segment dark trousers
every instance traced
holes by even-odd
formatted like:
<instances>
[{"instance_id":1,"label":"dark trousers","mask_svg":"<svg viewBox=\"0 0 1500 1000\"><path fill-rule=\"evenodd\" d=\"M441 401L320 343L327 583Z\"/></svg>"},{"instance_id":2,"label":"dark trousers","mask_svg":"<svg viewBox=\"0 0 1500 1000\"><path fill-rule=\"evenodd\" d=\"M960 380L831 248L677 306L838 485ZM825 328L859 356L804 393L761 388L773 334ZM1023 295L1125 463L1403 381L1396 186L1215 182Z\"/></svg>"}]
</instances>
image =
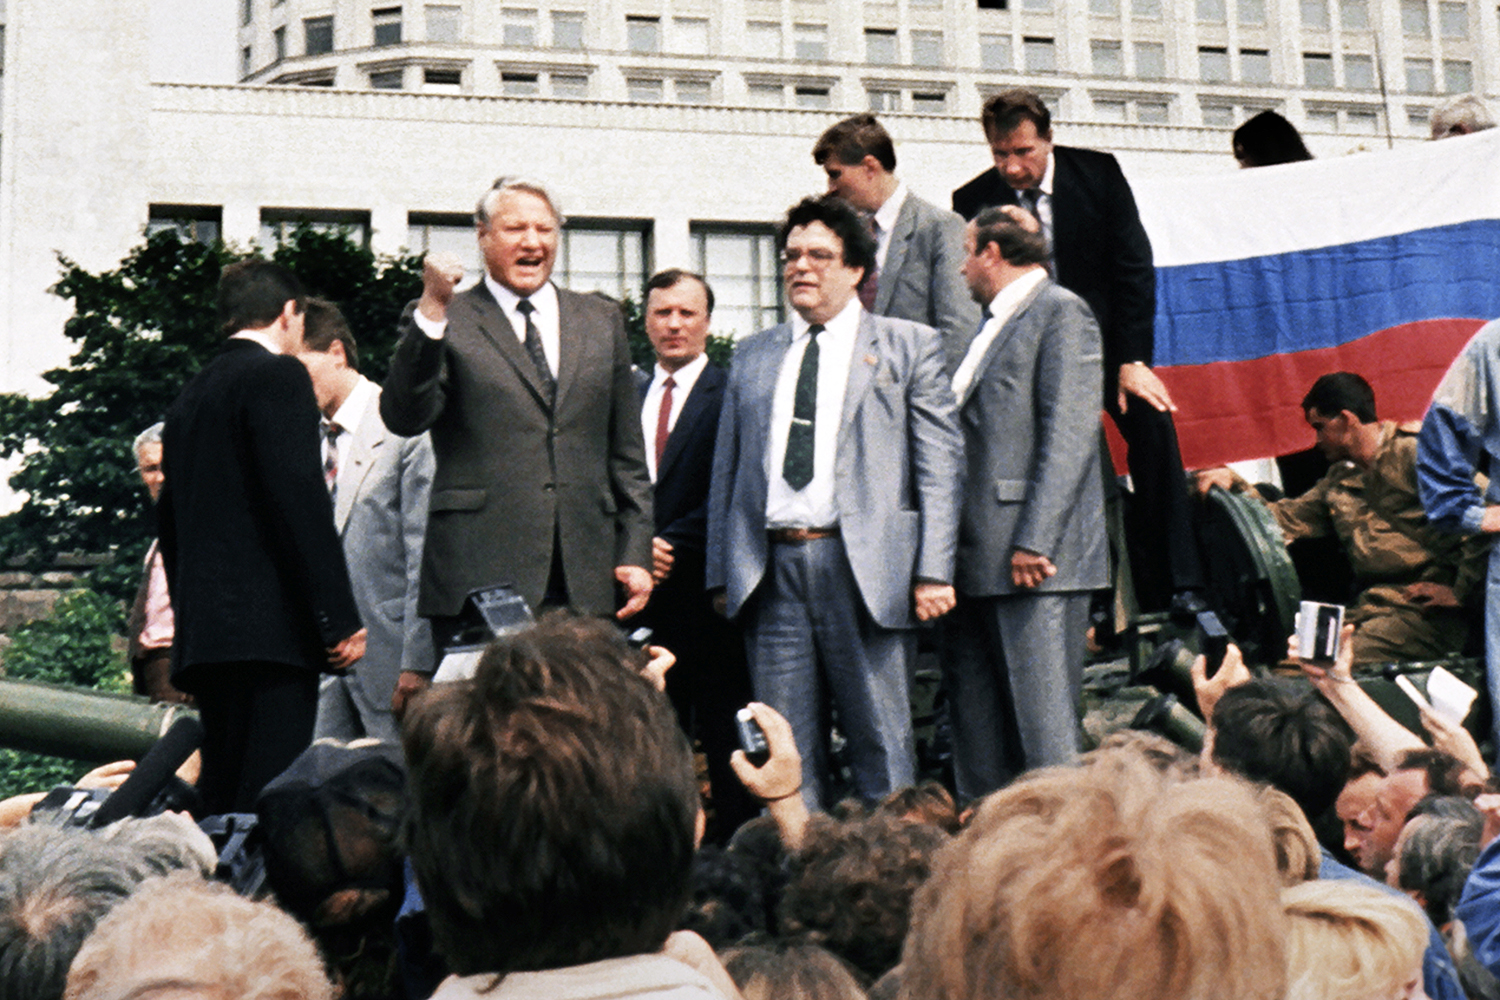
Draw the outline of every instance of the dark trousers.
<instances>
[{"instance_id":1,"label":"dark trousers","mask_svg":"<svg viewBox=\"0 0 1500 1000\"><path fill-rule=\"evenodd\" d=\"M197 702L204 731L201 775L198 787L208 814L253 811L256 797L267 783L281 773L310 745L316 713L318 673L305 667L252 661L192 667L191 688Z\"/></svg>"},{"instance_id":2,"label":"dark trousers","mask_svg":"<svg viewBox=\"0 0 1500 1000\"><path fill-rule=\"evenodd\" d=\"M1137 515L1129 522L1136 536L1131 546L1133 576L1137 582L1138 598L1144 610L1164 606L1174 591L1204 588L1204 576L1193 526L1192 503L1171 413L1159 411L1140 398L1129 397L1126 412L1119 411L1116 388L1107 388L1106 407L1127 445L1127 459L1134 491Z\"/></svg>"}]
</instances>

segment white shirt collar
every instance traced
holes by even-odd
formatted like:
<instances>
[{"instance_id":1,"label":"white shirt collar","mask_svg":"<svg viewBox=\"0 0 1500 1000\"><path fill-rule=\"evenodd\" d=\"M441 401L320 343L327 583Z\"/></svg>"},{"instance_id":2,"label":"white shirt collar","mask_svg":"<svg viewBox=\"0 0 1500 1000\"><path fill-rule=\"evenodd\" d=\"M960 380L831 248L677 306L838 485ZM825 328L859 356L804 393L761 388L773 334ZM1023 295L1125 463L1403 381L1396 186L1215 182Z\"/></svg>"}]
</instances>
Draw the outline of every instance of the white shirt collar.
<instances>
[{"instance_id":1,"label":"white shirt collar","mask_svg":"<svg viewBox=\"0 0 1500 1000\"><path fill-rule=\"evenodd\" d=\"M978 373L979 366L1001 330L1024 300L1047 276L1045 269L1038 267L1013 281L998 292L987 306L989 317L968 347L953 377L954 393L961 403L966 401L970 387Z\"/></svg>"},{"instance_id":2,"label":"white shirt collar","mask_svg":"<svg viewBox=\"0 0 1500 1000\"><path fill-rule=\"evenodd\" d=\"M998 292L988 306L989 311L993 319L1005 320L1009 318L1021 301L1048 276L1044 267L1037 266L1013 281Z\"/></svg>"},{"instance_id":3,"label":"white shirt collar","mask_svg":"<svg viewBox=\"0 0 1500 1000\"><path fill-rule=\"evenodd\" d=\"M355 433L372 397L378 392L378 386L361 374L345 400L331 418L347 435Z\"/></svg>"},{"instance_id":4,"label":"white shirt collar","mask_svg":"<svg viewBox=\"0 0 1500 1000\"><path fill-rule=\"evenodd\" d=\"M889 233L893 231L901 209L908 194L908 189L903 180L898 182L898 186L892 194L874 214L874 219L882 233Z\"/></svg>"},{"instance_id":5,"label":"white shirt collar","mask_svg":"<svg viewBox=\"0 0 1500 1000\"><path fill-rule=\"evenodd\" d=\"M706 351L675 372L669 372L658 362L654 369L654 376L650 389L656 390L662 387L667 377L672 377L677 395L683 398L689 393L708 363Z\"/></svg>"},{"instance_id":6,"label":"white shirt collar","mask_svg":"<svg viewBox=\"0 0 1500 1000\"><path fill-rule=\"evenodd\" d=\"M231 339L241 339L248 340L260 345L273 354L279 354L283 353L280 348L262 328L255 330L242 330L233 335Z\"/></svg>"},{"instance_id":7,"label":"white shirt collar","mask_svg":"<svg viewBox=\"0 0 1500 1000\"><path fill-rule=\"evenodd\" d=\"M841 311L824 324L825 334L835 337L850 336L857 330L862 309L858 296L854 295ZM798 313L793 311L791 319L792 332L794 340L806 337L811 324Z\"/></svg>"},{"instance_id":8,"label":"white shirt collar","mask_svg":"<svg viewBox=\"0 0 1500 1000\"><path fill-rule=\"evenodd\" d=\"M491 294L507 314L515 314L522 297L515 292L500 283L486 270L483 279ZM526 297L531 301L538 311L557 313L556 287L549 281L535 292Z\"/></svg>"}]
</instances>

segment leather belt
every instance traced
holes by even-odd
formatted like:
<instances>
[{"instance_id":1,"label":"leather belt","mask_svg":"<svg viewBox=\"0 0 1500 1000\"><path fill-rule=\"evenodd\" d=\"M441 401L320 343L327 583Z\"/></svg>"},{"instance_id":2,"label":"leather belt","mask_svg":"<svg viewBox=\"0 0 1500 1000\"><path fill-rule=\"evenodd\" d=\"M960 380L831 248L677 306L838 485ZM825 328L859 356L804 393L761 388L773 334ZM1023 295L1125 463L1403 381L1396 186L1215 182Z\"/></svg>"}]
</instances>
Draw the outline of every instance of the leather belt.
<instances>
[{"instance_id":1,"label":"leather belt","mask_svg":"<svg viewBox=\"0 0 1500 1000\"><path fill-rule=\"evenodd\" d=\"M767 533L770 541L777 544L799 544L809 541L837 537L841 534L837 526L824 528L770 528Z\"/></svg>"}]
</instances>

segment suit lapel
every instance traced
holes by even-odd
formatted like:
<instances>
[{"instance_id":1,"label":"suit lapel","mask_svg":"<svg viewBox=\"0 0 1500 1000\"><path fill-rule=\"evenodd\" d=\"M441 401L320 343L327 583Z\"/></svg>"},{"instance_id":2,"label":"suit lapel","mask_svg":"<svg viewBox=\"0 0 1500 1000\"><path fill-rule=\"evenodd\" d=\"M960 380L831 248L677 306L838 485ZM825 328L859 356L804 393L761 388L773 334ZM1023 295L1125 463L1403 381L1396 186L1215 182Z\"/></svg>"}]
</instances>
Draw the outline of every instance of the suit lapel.
<instances>
[{"instance_id":1,"label":"suit lapel","mask_svg":"<svg viewBox=\"0 0 1500 1000\"><path fill-rule=\"evenodd\" d=\"M558 289L557 296L559 315L559 359L555 401L554 406L559 413L564 400L575 381L582 364L582 355L589 345L589 340L580 320L575 297Z\"/></svg>"},{"instance_id":2,"label":"suit lapel","mask_svg":"<svg viewBox=\"0 0 1500 1000\"><path fill-rule=\"evenodd\" d=\"M876 324L873 317L862 310L858 329L851 354L850 370L846 387L839 429L839 442L841 451L843 446L843 436L851 425L855 414L872 381L879 363L880 353L878 349Z\"/></svg>"},{"instance_id":3,"label":"suit lapel","mask_svg":"<svg viewBox=\"0 0 1500 1000\"><path fill-rule=\"evenodd\" d=\"M877 314L886 315L897 283L893 279L900 274L908 247L917 227L915 196L908 192L902 204L889 240L885 264L877 273L878 284L874 310Z\"/></svg>"},{"instance_id":4,"label":"suit lapel","mask_svg":"<svg viewBox=\"0 0 1500 1000\"><path fill-rule=\"evenodd\" d=\"M1080 209L1080 193L1082 189L1078 180L1074 162L1066 149L1055 148L1052 202L1052 255L1054 263L1053 274L1060 274L1061 266L1058 247L1075 247L1092 240L1089 234L1080 230L1080 221L1085 214Z\"/></svg>"},{"instance_id":5,"label":"suit lapel","mask_svg":"<svg viewBox=\"0 0 1500 1000\"><path fill-rule=\"evenodd\" d=\"M702 371L683 405L667 441L657 472L658 483L664 479L685 448L687 440L692 434L703 411L718 397L722 387L722 380L713 378L711 374L717 370L710 364Z\"/></svg>"},{"instance_id":6,"label":"suit lapel","mask_svg":"<svg viewBox=\"0 0 1500 1000\"><path fill-rule=\"evenodd\" d=\"M340 475L344 480L343 488L337 491L335 510L335 522L337 530L342 534L347 524L355 500L361 491L365 480L375 464L379 449L384 443L388 433L379 414L379 393L375 392L371 397L360 419L358 429L351 441L347 459L350 469Z\"/></svg>"},{"instance_id":7,"label":"suit lapel","mask_svg":"<svg viewBox=\"0 0 1500 1000\"><path fill-rule=\"evenodd\" d=\"M541 406L546 409L549 403L535 367L511 324L482 280L475 288L470 300L478 315L479 320L476 325L484 337L489 340L492 344L517 373ZM565 332L567 327L564 319L562 328ZM562 353L565 359L568 352L564 349Z\"/></svg>"},{"instance_id":8,"label":"suit lapel","mask_svg":"<svg viewBox=\"0 0 1500 1000\"><path fill-rule=\"evenodd\" d=\"M1024 298L993 339L979 362L962 398L959 402L960 409L972 398L977 388L986 375L988 369L993 365L1003 349L1027 321L1026 317L1038 294L1049 282L1045 280L1040 283Z\"/></svg>"},{"instance_id":9,"label":"suit lapel","mask_svg":"<svg viewBox=\"0 0 1500 1000\"><path fill-rule=\"evenodd\" d=\"M754 428L762 443L762 455L769 456L771 447L770 440L771 418L777 384L781 369L792 340L792 329L790 323L783 323L771 329L769 343L758 363L758 371L749 371L743 385L754 388L755 396L747 398L753 416L745 425Z\"/></svg>"}]
</instances>

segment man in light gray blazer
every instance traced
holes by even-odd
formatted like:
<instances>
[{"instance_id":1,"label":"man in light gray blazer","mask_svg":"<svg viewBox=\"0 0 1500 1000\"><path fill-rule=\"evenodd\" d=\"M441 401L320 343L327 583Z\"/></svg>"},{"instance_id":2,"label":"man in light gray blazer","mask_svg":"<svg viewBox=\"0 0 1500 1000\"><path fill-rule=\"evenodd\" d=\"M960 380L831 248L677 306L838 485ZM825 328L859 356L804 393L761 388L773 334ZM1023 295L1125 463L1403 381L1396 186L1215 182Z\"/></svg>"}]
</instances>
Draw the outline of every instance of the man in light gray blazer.
<instances>
[{"instance_id":1,"label":"man in light gray blazer","mask_svg":"<svg viewBox=\"0 0 1500 1000\"><path fill-rule=\"evenodd\" d=\"M958 607L948 625L943 668L953 710L955 774L959 797L966 801L988 794L1025 769L1067 762L1077 751L1076 707L1080 688L1090 591L1109 585L1103 501L1099 407L1103 373L1099 328L1085 301L1050 281L1043 266L1046 249L1040 235L1023 228L1006 209L986 209L968 226L963 274L976 300L985 304L988 318L959 365L953 380L968 460L956 568Z\"/></svg>"},{"instance_id":2,"label":"man in light gray blazer","mask_svg":"<svg viewBox=\"0 0 1500 1000\"><path fill-rule=\"evenodd\" d=\"M335 521L347 561L355 604L368 631L367 652L351 673L322 678L313 737L349 740L367 736L399 744L399 730L392 712L394 699L423 684L435 668L430 626L417 612L422 546L435 460L427 434L403 439L389 432L379 417L380 387L359 373L357 344L338 307L321 299L307 300L303 344L297 356L309 370L322 419L324 474L332 489Z\"/></svg>"},{"instance_id":3,"label":"man in light gray blazer","mask_svg":"<svg viewBox=\"0 0 1500 1000\"><path fill-rule=\"evenodd\" d=\"M758 333L739 344L722 405L709 504L706 585L721 594L723 610L743 623L755 696L788 717L803 757L803 794L813 809L825 802L827 771L827 707L831 701L846 739L855 793L870 801L913 781L914 766L907 684L910 626L945 614L955 601L952 580L962 456L938 334L927 326L870 315L861 308L856 289L874 262L874 240L853 207L832 196L802 201L790 211L780 231L787 299L796 311L791 322Z\"/></svg>"},{"instance_id":4,"label":"man in light gray blazer","mask_svg":"<svg viewBox=\"0 0 1500 1000\"><path fill-rule=\"evenodd\" d=\"M877 241L877 265L860 290L862 305L875 314L921 323L939 330L950 365L955 365L978 327L980 312L960 274L963 252L964 222L956 213L937 207L913 194L895 174L896 157L892 138L872 113L861 113L840 121L825 131L814 146L813 158L827 176L829 193L842 197L869 218Z\"/></svg>"}]
</instances>

